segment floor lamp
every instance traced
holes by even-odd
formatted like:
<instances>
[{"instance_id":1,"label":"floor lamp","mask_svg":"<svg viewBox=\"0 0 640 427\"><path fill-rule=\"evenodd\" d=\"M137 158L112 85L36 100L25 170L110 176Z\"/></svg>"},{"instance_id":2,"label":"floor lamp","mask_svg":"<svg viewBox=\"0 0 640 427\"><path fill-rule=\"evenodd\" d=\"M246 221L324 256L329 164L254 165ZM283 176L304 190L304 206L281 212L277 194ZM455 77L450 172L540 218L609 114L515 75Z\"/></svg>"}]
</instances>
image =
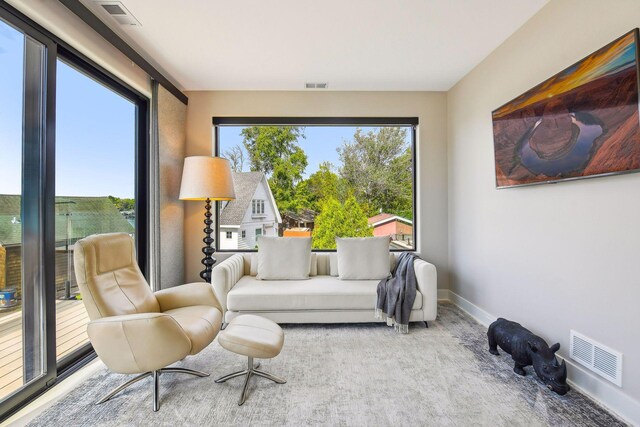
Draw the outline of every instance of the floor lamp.
<instances>
[{"instance_id":1,"label":"floor lamp","mask_svg":"<svg viewBox=\"0 0 640 427\"><path fill-rule=\"evenodd\" d=\"M185 158L179 199L184 200L205 200L204 239L203 237L204 246L202 250L204 257L201 261L205 269L200 273L200 277L211 284L211 272L216 260L212 257L216 248L212 246L214 239L211 235L214 230L210 227L213 223L211 209L211 201L227 201L235 199L235 194L230 164L228 160L223 158L206 156L194 156Z\"/></svg>"}]
</instances>

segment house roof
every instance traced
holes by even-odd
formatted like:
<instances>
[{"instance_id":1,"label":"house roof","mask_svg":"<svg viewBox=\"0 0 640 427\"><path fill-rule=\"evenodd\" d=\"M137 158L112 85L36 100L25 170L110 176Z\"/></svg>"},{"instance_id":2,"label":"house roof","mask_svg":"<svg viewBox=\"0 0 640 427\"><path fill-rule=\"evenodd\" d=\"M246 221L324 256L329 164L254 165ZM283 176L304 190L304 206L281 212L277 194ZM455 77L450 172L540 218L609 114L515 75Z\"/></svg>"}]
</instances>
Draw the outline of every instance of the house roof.
<instances>
[{"instance_id":1,"label":"house roof","mask_svg":"<svg viewBox=\"0 0 640 427\"><path fill-rule=\"evenodd\" d=\"M56 208L55 223L56 241L64 240L68 237L75 240L94 234L110 232L121 232L132 233L136 230L118 210L108 197L56 197ZM20 222L21 214L21 195L0 195L0 244L5 245L21 244L22 226ZM67 237L67 212L72 213L69 217L69 233Z\"/></svg>"},{"instance_id":2,"label":"house roof","mask_svg":"<svg viewBox=\"0 0 640 427\"><path fill-rule=\"evenodd\" d=\"M228 202L222 210L220 217L220 225L225 226L240 225L251 202L258 186L261 181L265 181L271 202L276 213L276 218L277 222L281 222L280 215L263 172L233 172L232 175L234 183L236 198Z\"/></svg>"},{"instance_id":3,"label":"house roof","mask_svg":"<svg viewBox=\"0 0 640 427\"><path fill-rule=\"evenodd\" d=\"M314 222L315 218L318 214L318 213L310 209L304 209L298 213L290 211L287 211L282 214L283 217L296 221L301 222Z\"/></svg>"},{"instance_id":4,"label":"house roof","mask_svg":"<svg viewBox=\"0 0 640 427\"><path fill-rule=\"evenodd\" d=\"M381 213L368 219L369 225L374 226L381 225L385 223L390 222L395 220L409 224L412 224L412 221L408 219L394 214L385 213Z\"/></svg>"}]
</instances>

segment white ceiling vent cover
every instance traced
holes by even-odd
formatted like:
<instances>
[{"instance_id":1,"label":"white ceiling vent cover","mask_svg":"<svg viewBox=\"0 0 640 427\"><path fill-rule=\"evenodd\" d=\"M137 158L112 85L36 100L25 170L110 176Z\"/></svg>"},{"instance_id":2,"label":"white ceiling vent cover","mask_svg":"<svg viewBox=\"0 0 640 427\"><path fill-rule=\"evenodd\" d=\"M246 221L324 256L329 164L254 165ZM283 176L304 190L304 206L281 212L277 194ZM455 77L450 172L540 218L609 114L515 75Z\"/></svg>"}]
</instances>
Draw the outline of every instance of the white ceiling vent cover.
<instances>
[{"instance_id":1,"label":"white ceiling vent cover","mask_svg":"<svg viewBox=\"0 0 640 427\"><path fill-rule=\"evenodd\" d=\"M308 83L305 83L305 88L308 89L327 89L328 85L329 84L325 82L319 83L306 82Z\"/></svg>"},{"instance_id":2,"label":"white ceiling vent cover","mask_svg":"<svg viewBox=\"0 0 640 427\"><path fill-rule=\"evenodd\" d=\"M140 22L136 19L130 11L119 1L101 1L99 0L94 2L99 5L103 11L109 15L121 25L136 26L141 26Z\"/></svg>"},{"instance_id":3,"label":"white ceiling vent cover","mask_svg":"<svg viewBox=\"0 0 640 427\"><path fill-rule=\"evenodd\" d=\"M620 387L622 386L622 353L613 350L571 329L570 334L570 356L571 358L589 369Z\"/></svg>"}]
</instances>

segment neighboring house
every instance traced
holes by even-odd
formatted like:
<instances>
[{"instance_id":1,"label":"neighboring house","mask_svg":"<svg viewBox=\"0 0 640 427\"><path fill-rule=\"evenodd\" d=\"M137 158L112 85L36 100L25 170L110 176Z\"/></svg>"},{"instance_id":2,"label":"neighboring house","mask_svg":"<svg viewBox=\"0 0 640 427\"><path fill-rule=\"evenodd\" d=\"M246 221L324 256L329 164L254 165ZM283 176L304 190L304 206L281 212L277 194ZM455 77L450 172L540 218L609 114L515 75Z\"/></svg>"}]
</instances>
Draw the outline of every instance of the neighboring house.
<instances>
[{"instance_id":1,"label":"neighboring house","mask_svg":"<svg viewBox=\"0 0 640 427\"><path fill-rule=\"evenodd\" d=\"M72 251L74 243L78 240L92 234L112 232L124 232L132 234L136 231L128 220L122 215L108 197L56 197L55 233L56 237L56 291L58 298L64 295L65 282L69 281L73 290L77 290L73 268ZM15 288L21 294L22 251L21 196L17 195L0 195L0 275L0 288Z\"/></svg>"},{"instance_id":2,"label":"neighboring house","mask_svg":"<svg viewBox=\"0 0 640 427\"><path fill-rule=\"evenodd\" d=\"M297 213L288 211L283 213L282 216L283 235L286 235L286 230L296 229L301 228L307 229L312 232L314 227L315 218L318 213L310 209L303 209L302 211Z\"/></svg>"},{"instance_id":3,"label":"neighboring house","mask_svg":"<svg viewBox=\"0 0 640 427\"><path fill-rule=\"evenodd\" d=\"M234 172L233 176L236 198L223 204L220 216L219 243L220 249L252 249L256 247L257 237L262 235L271 236L277 236L279 224L282 220L266 178L263 172Z\"/></svg>"},{"instance_id":4,"label":"neighboring house","mask_svg":"<svg viewBox=\"0 0 640 427\"><path fill-rule=\"evenodd\" d=\"M397 215L385 213L381 213L368 219L368 223L373 229L374 236L390 236L392 241L391 244L392 248L401 249L411 248L413 245L413 226L412 221Z\"/></svg>"},{"instance_id":5,"label":"neighboring house","mask_svg":"<svg viewBox=\"0 0 640 427\"><path fill-rule=\"evenodd\" d=\"M294 227L292 228L288 228L284 230L283 235L285 237L312 237L312 231L310 228L304 227Z\"/></svg>"}]
</instances>

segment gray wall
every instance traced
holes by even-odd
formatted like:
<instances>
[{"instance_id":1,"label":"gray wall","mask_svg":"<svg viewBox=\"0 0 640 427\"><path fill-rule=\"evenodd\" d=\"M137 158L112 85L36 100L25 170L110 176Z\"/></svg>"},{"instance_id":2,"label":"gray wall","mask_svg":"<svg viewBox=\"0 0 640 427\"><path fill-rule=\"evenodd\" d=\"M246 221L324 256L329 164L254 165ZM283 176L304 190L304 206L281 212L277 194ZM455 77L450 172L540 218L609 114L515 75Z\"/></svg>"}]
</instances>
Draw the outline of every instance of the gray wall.
<instances>
[{"instance_id":1,"label":"gray wall","mask_svg":"<svg viewBox=\"0 0 640 427\"><path fill-rule=\"evenodd\" d=\"M179 194L186 142L186 115L187 107L164 88L160 86L158 90L158 128L159 150L159 187L160 209L160 287L165 288L184 284L184 204L179 198Z\"/></svg>"},{"instance_id":2,"label":"gray wall","mask_svg":"<svg viewBox=\"0 0 640 427\"><path fill-rule=\"evenodd\" d=\"M568 355L570 329L575 329L624 354L623 389L596 377L581 385L594 394L616 400L619 410L637 410L640 397L640 311L638 307L640 299L640 174L634 174L520 188L495 190L495 181L491 111L640 24L640 3L636 0L553 0L463 79L448 94L449 204L449 254L451 270L451 290L490 314L518 320L551 342L561 342L561 356Z\"/></svg>"}]
</instances>

